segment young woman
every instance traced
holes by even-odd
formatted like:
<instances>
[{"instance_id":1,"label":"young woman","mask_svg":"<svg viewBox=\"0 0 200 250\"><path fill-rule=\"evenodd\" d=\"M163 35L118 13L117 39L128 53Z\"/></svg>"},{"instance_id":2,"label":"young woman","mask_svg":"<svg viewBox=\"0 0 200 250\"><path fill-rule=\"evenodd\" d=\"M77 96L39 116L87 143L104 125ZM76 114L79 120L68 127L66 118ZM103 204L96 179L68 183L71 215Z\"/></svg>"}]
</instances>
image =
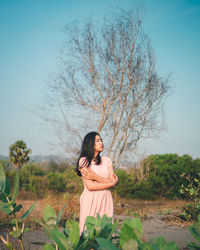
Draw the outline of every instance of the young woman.
<instances>
[{"instance_id":1,"label":"young woman","mask_svg":"<svg viewBox=\"0 0 200 250\"><path fill-rule=\"evenodd\" d=\"M105 156L100 156L100 154L103 150L103 144L102 140L100 136L97 132L89 132L84 138L82 143L81 152L79 158L77 162L77 171L78 175L82 176L84 187L83 191L80 198L80 217L79 221L80 227L80 233L84 230L84 226L87 216L96 216L98 213L101 217L105 214L109 217L113 217L113 201L111 193L109 189L114 186L118 181L118 177L114 174L111 159Z\"/></svg>"}]
</instances>

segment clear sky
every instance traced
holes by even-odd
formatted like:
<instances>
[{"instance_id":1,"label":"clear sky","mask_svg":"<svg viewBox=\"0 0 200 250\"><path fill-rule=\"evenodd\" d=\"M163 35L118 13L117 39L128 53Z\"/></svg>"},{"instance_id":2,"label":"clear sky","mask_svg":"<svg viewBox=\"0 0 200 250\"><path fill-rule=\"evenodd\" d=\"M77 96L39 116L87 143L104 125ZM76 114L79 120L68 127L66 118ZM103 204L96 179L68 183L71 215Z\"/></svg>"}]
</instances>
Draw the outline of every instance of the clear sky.
<instances>
[{"instance_id":1,"label":"clear sky","mask_svg":"<svg viewBox=\"0 0 200 250\"><path fill-rule=\"evenodd\" d=\"M59 60L59 48L65 37L63 30L65 25L80 16L92 16L100 18L104 15L109 15L117 6L126 10L132 7L134 0L103 0L99 1L91 0L41 0L23 0L0 0L0 7L0 133L0 154L8 155L9 146L17 140L22 139L26 142L28 147L32 149L33 155L39 154L44 155L53 154L59 152L59 148L50 144L57 141L52 131L48 130L46 126L42 124L30 110L36 104L43 102L46 90L46 82L51 74L56 71ZM153 153L176 153L180 155L189 154L195 158L200 157L200 82L199 78L200 72L200 0L144 0L144 28L151 40L157 61L157 66L162 75L166 75L171 72L174 89L173 93L168 99L165 106L167 130L160 134L160 138L155 140L143 141L140 146L140 153L147 155Z\"/></svg>"}]
</instances>

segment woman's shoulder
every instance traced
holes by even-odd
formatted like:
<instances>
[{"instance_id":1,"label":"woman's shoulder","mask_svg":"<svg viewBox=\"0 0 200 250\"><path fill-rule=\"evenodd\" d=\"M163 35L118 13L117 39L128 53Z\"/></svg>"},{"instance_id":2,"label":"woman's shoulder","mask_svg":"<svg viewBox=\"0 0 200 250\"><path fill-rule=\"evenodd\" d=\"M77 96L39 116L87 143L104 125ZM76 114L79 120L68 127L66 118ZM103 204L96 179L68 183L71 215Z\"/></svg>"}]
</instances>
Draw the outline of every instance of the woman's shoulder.
<instances>
[{"instance_id":1,"label":"woman's shoulder","mask_svg":"<svg viewBox=\"0 0 200 250\"><path fill-rule=\"evenodd\" d=\"M112 165L112 163L111 159L107 156L101 156L103 162L105 162L110 165L111 163Z\"/></svg>"},{"instance_id":2,"label":"woman's shoulder","mask_svg":"<svg viewBox=\"0 0 200 250\"><path fill-rule=\"evenodd\" d=\"M79 160L79 168L87 167L88 166L88 162L87 157L81 157Z\"/></svg>"}]
</instances>

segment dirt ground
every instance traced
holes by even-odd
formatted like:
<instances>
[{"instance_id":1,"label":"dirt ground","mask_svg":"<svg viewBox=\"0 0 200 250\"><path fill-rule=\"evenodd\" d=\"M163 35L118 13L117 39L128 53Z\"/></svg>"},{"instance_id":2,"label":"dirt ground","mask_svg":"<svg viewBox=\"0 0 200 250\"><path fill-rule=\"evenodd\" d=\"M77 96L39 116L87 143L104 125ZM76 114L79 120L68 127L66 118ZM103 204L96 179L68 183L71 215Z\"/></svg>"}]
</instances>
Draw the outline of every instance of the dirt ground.
<instances>
[{"instance_id":1,"label":"dirt ground","mask_svg":"<svg viewBox=\"0 0 200 250\"><path fill-rule=\"evenodd\" d=\"M176 201L166 200L146 201L132 200L122 200L124 199L116 200L114 196L115 214L114 219L118 220L120 225L126 217L138 216L141 220L143 224L144 240L147 241L151 238L164 237L166 241L175 241L180 249L187 249L186 244L191 241L196 242L190 233L187 226L192 223L187 223L181 220L178 216L180 214L181 208L185 202L180 200ZM50 242L41 228L33 227L30 231L24 234L23 239L25 250L39 250L43 247L35 245L30 242ZM33 216L42 217L42 212L44 207L45 201L41 201L33 213ZM30 206L35 201L21 201L21 202L25 208ZM0 229L0 235L3 235L5 238L6 229ZM2 250L6 249L0 241L0 249ZM17 250L21 248L15 244ZM54 209L60 209L57 203L57 207ZM11 239L11 242L14 242L14 239ZM51 205L53 206L53 202Z\"/></svg>"}]
</instances>

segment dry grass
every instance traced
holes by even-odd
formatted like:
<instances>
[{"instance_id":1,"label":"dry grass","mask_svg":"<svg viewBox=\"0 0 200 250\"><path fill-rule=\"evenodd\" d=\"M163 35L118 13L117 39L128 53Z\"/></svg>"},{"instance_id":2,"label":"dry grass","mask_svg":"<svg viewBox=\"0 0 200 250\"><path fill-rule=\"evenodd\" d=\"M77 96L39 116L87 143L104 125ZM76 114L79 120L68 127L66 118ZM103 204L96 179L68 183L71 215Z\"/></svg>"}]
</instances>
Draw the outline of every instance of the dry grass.
<instances>
[{"instance_id":1,"label":"dry grass","mask_svg":"<svg viewBox=\"0 0 200 250\"><path fill-rule=\"evenodd\" d=\"M138 200L132 199L116 198L114 199L115 213L118 214L122 214L127 215L127 213L131 213L133 212L138 213L141 215L150 214L156 212L164 212L171 209L172 210L180 211L184 204L188 203L190 203L183 200L171 200L165 199L153 200Z\"/></svg>"},{"instance_id":2,"label":"dry grass","mask_svg":"<svg viewBox=\"0 0 200 250\"><path fill-rule=\"evenodd\" d=\"M32 217L36 217L42 219L44 209L47 204L51 205L55 210L57 214L62 208L65 203L66 205L65 210L64 210L61 223L67 219L72 219L75 213L77 218L79 217L79 202L80 194L69 194L67 193L54 195L56 194L49 193L47 197L43 199L37 199L29 193L21 193L18 200L17 199L17 204L22 204L23 207L18 214L17 213L18 218L32 205L38 200L38 204L31 214L27 219L27 223L33 228L37 227L37 224L33 222ZM173 211L173 214L177 216L171 218L171 222L178 224L178 219L175 220L175 217L177 217L181 210L184 204L189 203L182 200L173 200L161 199L152 201L127 199L121 198L117 194L113 193L114 207L115 215L128 215L137 214L141 217L145 217L146 215L154 213L161 213L166 214ZM9 227L10 217L4 214L0 210L0 227Z\"/></svg>"}]
</instances>

